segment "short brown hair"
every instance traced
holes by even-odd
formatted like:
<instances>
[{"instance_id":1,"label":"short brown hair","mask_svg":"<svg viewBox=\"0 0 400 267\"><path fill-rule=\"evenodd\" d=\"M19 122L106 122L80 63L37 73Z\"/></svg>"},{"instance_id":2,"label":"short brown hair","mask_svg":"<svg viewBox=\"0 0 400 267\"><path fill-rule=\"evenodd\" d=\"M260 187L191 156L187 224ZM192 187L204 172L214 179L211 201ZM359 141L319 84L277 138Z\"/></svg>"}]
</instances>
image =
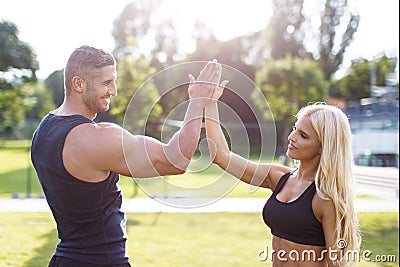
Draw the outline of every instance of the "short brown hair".
<instances>
[{"instance_id":1,"label":"short brown hair","mask_svg":"<svg viewBox=\"0 0 400 267\"><path fill-rule=\"evenodd\" d=\"M71 90L72 82L72 78L75 76L79 76L85 79L89 79L95 76L97 70L105 66L112 65L116 64L114 57L109 53L104 51L105 50L95 48L90 46L84 45L74 50L70 56L64 70L64 80L65 92L67 96Z\"/></svg>"}]
</instances>

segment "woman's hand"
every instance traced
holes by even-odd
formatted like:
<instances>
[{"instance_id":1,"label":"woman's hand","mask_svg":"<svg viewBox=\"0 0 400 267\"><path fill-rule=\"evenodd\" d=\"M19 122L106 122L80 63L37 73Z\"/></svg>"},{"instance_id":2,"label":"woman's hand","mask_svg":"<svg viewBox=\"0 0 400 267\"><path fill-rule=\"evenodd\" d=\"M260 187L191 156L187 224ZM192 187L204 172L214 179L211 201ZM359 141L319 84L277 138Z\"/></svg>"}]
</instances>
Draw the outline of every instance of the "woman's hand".
<instances>
[{"instance_id":1,"label":"woman's hand","mask_svg":"<svg viewBox=\"0 0 400 267\"><path fill-rule=\"evenodd\" d=\"M213 61L208 61L205 67L201 70L199 75L197 79L194 78L193 75L189 74L189 82L190 80L188 91L189 96L189 100L195 100L194 102L199 104L203 107L210 102L214 93L215 89L219 83L221 76L222 67L220 63L218 63L216 59L212 60Z\"/></svg>"},{"instance_id":2,"label":"woman's hand","mask_svg":"<svg viewBox=\"0 0 400 267\"><path fill-rule=\"evenodd\" d=\"M226 85L229 81L228 80L224 80L220 85L216 86L215 87L214 92L211 99L213 100L211 101L217 102L223 93L223 91Z\"/></svg>"}]
</instances>

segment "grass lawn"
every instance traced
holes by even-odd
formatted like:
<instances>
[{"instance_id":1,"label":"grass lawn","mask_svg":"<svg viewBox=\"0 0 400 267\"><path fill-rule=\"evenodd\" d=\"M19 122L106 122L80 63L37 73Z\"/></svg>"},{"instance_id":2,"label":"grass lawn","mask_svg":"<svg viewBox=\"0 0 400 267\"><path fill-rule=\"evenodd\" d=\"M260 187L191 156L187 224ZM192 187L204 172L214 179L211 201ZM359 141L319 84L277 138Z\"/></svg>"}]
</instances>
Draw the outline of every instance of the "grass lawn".
<instances>
[{"instance_id":1,"label":"grass lawn","mask_svg":"<svg viewBox=\"0 0 400 267\"><path fill-rule=\"evenodd\" d=\"M138 197L148 197L148 194L159 194L176 192L179 187L198 193L200 188L205 188L211 184L211 190L202 190L213 197L222 195L218 192L223 192L226 197L269 197L270 191L266 189L258 189L254 192L248 192L254 189L228 175L222 176L222 172L216 165L209 165L204 171L198 172L192 171L182 175L147 179L136 179L141 186L136 186L135 180L129 177L121 176L119 184L122 189L125 198ZM24 198L29 191L34 198L42 195L42 191L35 171L30 160L30 140L22 140L10 141L0 140L0 198L10 198L16 195ZM195 164L190 167L194 169L200 168ZM199 197L211 197L208 195L196 195Z\"/></svg>"},{"instance_id":2,"label":"grass lawn","mask_svg":"<svg viewBox=\"0 0 400 267\"><path fill-rule=\"evenodd\" d=\"M270 231L263 223L260 213L129 213L127 226L128 236L127 248L131 261L135 266L146 267L160 266L164 267L187 266L199 267L206 266L243 267L272 266L269 260L263 262L258 259L258 252L270 244ZM58 241L54 222L50 213L0 213L0 267L6 266L41 267L47 265ZM399 245L398 241L399 229L398 213L360 213L360 223L363 235L363 250L371 251L370 259L375 259L375 256L383 256L394 255L396 262L387 263L367 262L362 260L358 266L398 266L399 260Z\"/></svg>"},{"instance_id":3,"label":"grass lawn","mask_svg":"<svg viewBox=\"0 0 400 267\"><path fill-rule=\"evenodd\" d=\"M139 267L206 266L238 266L242 267L271 266L270 260L263 262L258 259L258 252L270 246L270 232L263 222L260 213L129 213L127 226L128 238L127 249L132 262ZM41 267L47 265L58 241L54 220L50 213L0 213L0 266L25 267ZM142 189L138 188L133 178L121 177L120 184L125 198L136 197L149 197L144 191L154 194L175 193L181 188L198 193L200 189L212 185L210 193L223 191L229 194L224 197L269 197L270 193L268 189L259 189L253 193L249 193L249 186L229 176L222 176L218 167L211 165L201 172L189 172L180 176L138 180ZM11 198L15 193L25 198L27 191L32 192L33 197L42 195L41 190L36 174L31 165L29 154L30 140L14 141L0 140L0 198ZM362 250L372 253L366 254L372 261L377 256L394 256L397 262L391 263L361 261L358 266L399 266L399 228L398 213L360 213L360 222L363 235Z\"/></svg>"},{"instance_id":4,"label":"grass lawn","mask_svg":"<svg viewBox=\"0 0 400 267\"><path fill-rule=\"evenodd\" d=\"M26 195L27 189L36 194L41 193L41 189L34 170L31 165L29 150L30 146L30 141L26 140L8 141L0 140L0 198L7 198L11 197L13 193ZM31 183L27 183L30 179Z\"/></svg>"}]
</instances>

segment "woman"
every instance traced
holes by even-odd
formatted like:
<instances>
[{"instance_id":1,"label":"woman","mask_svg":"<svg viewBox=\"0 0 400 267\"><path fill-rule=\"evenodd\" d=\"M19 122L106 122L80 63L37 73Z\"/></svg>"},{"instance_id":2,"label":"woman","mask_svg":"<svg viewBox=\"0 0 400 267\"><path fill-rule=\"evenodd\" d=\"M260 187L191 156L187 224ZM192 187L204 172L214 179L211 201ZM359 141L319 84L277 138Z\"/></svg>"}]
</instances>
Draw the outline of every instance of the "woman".
<instances>
[{"instance_id":1,"label":"woman","mask_svg":"<svg viewBox=\"0 0 400 267\"><path fill-rule=\"evenodd\" d=\"M221 95L226 82L224 81L216 90L213 97L214 101L206 106L206 129L210 152L214 163L231 174L244 182L257 186L271 189L273 193L265 205L263 212L264 221L271 228L272 236L272 255L274 266L346 266L355 264L358 260L358 253L361 239L358 232L357 215L354 209L354 202L355 198L352 171L351 135L349 123L345 114L338 108L324 104L315 104L302 108L296 116L297 120L288 138L289 144L286 152L287 156L299 162L297 170L293 170L286 166L276 164L254 163L230 151L220 126L218 112L217 101Z\"/></svg>"}]
</instances>

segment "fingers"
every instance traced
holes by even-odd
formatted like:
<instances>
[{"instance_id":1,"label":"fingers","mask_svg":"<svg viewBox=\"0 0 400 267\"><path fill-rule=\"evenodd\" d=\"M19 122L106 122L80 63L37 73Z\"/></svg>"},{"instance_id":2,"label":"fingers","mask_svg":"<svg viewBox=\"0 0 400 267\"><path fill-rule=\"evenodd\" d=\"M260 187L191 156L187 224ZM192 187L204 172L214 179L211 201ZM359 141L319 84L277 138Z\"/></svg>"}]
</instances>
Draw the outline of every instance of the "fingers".
<instances>
[{"instance_id":1,"label":"fingers","mask_svg":"<svg viewBox=\"0 0 400 267\"><path fill-rule=\"evenodd\" d=\"M220 87L222 87L224 89L226 85L229 81L228 80L224 80L221 84Z\"/></svg>"},{"instance_id":2,"label":"fingers","mask_svg":"<svg viewBox=\"0 0 400 267\"><path fill-rule=\"evenodd\" d=\"M221 84L222 85L215 86L215 88L212 96L212 100L214 101L218 101L218 100L221 96L223 93L224 89L226 85L229 81L228 80L224 80Z\"/></svg>"},{"instance_id":3,"label":"fingers","mask_svg":"<svg viewBox=\"0 0 400 267\"><path fill-rule=\"evenodd\" d=\"M207 62L206 66L201 70L199 75L196 81L217 84L218 85L222 70L222 67L220 63L219 64L215 58L213 61L211 61Z\"/></svg>"},{"instance_id":4,"label":"fingers","mask_svg":"<svg viewBox=\"0 0 400 267\"><path fill-rule=\"evenodd\" d=\"M189 86L193 85L195 83L195 79L192 74L190 74L188 75L189 79L190 83L189 81Z\"/></svg>"},{"instance_id":5,"label":"fingers","mask_svg":"<svg viewBox=\"0 0 400 267\"><path fill-rule=\"evenodd\" d=\"M221 78L222 70L222 65L219 63L217 63L216 69L212 78L210 81L211 82L215 84L216 85L218 85Z\"/></svg>"},{"instance_id":6,"label":"fingers","mask_svg":"<svg viewBox=\"0 0 400 267\"><path fill-rule=\"evenodd\" d=\"M209 80L209 76L213 74L213 70L215 67L215 63L212 61L208 61L206 65L200 72L199 76L198 76L196 81L207 81Z\"/></svg>"},{"instance_id":7,"label":"fingers","mask_svg":"<svg viewBox=\"0 0 400 267\"><path fill-rule=\"evenodd\" d=\"M189 99L198 99L196 100L202 99L202 101L196 101L199 103L206 105L214 96L216 100L222 95L223 88L219 89L219 82L221 77L222 71L222 64L218 63L216 59L207 62L203 69L201 70L199 75L196 80L192 75L189 74L189 78L190 82L188 90L189 94ZM225 86L228 81L224 81L221 85Z\"/></svg>"}]
</instances>

